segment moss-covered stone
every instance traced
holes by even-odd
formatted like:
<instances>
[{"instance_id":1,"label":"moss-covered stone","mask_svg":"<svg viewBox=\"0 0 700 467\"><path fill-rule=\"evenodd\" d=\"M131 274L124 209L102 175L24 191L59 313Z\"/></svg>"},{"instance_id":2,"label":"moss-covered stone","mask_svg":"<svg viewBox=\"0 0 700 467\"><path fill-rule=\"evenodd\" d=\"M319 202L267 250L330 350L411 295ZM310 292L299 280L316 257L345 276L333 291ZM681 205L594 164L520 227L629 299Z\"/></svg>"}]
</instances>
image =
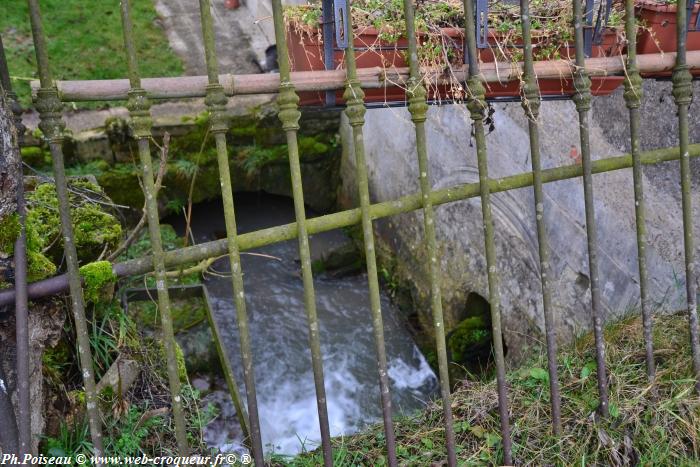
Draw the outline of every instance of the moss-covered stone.
<instances>
[{"instance_id":1,"label":"moss-covered stone","mask_svg":"<svg viewBox=\"0 0 700 467\"><path fill-rule=\"evenodd\" d=\"M276 194L291 195L286 139L274 112L259 108L250 110L249 114L232 117L227 138L227 145L234 191L265 191ZM190 192L194 204L220 197L220 185L215 141L209 130L209 115L205 112L193 118L182 119L191 125L179 127L171 135L168 160L162 189L159 195L161 212L179 212L187 203ZM337 189L340 154L337 132L339 123L338 112L302 118L298 141L306 201L314 209L324 212L334 208ZM71 175L93 174L106 193L116 204L130 207L140 213L144 202L140 181L141 171L136 159L133 143L123 119L113 118L106 121L104 131L114 157L109 162L96 153L94 159L67 165L67 173ZM47 167L41 160L45 148L27 148L39 167ZM154 131L155 139L159 139L159 134L170 129L155 127ZM159 150L154 144L152 151L155 164ZM85 150L81 150L82 158L86 159ZM81 144L79 137L74 144Z\"/></svg>"},{"instance_id":2,"label":"moss-covered stone","mask_svg":"<svg viewBox=\"0 0 700 467\"><path fill-rule=\"evenodd\" d=\"M111 263L108 261L97 261L85 265L80 268L80 273L84 281L84 286L83 290L85 299L89 301L96 302L101 301L102 293L106 286L114 283L116 276L113 272Z\"/></svg>"},{"instance_id":3,"label":"moss-covered stone","mask_svg":"<svg viewBox=\"0 0 700 467\"><path fill-rule=\"evenodd\" d=\"M69 197L74 234L74 241L80 261L92 261L104 253L115 249L122 237L122 226L113 214L106 212L104 206L110 202L100 187L86 180L80 179L71 179L69 183ZM28 241L34 252L44 253L55 264L59 263L63 254L63 245L58 207L58 201L54 184L50 183L41 183L32 191L27 194L27 221Z\"/></svg>"},{"instance_id":4,"label":"moss-covered stone","mask_svg":"<svg viewBox=\"0 0 700 467\"><path fill-rule=\"evenodd\" d=\"M21 228L19 221L19 217L17 213L13 213L0 220L0 254L5 254L9 255L13 254L15 241L19 235Z\"/></svg>"},{"instance_id":5,"label":"moss-covered stone","mask_svg":"<svg viewBox=\"0 0 700 467\"><path fill-rule=\"evenodd\" d=\"M485 318L480 316L475 316L463 320L450 334L448 341L448 346L451 356L453 362L465 365L473 365L476 359L489 354L492 340L492 335L489 328L489 324Z\"/></svg>"}]
</instances>

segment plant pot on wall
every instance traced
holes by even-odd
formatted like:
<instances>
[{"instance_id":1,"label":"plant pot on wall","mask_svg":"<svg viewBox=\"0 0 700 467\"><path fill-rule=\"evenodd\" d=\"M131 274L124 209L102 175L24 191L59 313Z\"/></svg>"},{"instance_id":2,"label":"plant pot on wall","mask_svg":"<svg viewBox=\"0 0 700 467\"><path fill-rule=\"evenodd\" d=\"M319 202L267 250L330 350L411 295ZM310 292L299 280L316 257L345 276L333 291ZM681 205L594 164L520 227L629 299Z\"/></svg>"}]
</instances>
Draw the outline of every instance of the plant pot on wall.
<instances>
[{"instance_id":1,"label":"plant pot on wall","mask_svg":"<svg viewBox=\"0 0 700 467\"><path fill-rule=\"evenodd\" d=\"M635 7L640 25L637 40L637 54L656 54L662 52L675 52L677 48L677 34L676 30L677 22L677 10L676 5L652 0L638 0ZM694 29L700 8L700 4L696 3L690 16L686 46L688 51L700 50L700 30Z\"/></svg>"},{"instance_id":2,"label":"plant pot on wall","mask_svg":"<svg viewBox=\"0 0 700 467\"><path fill-rule=\"evenodd\" d=\"M380 67L385 69L404 68L408 66L405 57L407 42L405 38L401 38L394 42L383 40L375 28L365 28L354 33L354 44L358 68ZM323 44L320 29L288 27L287 34L290 59L293 71L320 71L325 69L323 57ZM488 41L490 46L479 51L481 63L516 60L522 57L522 50L517 40L508 40L506 36L490 31ZM618 55L623 52L623 43L614 29L603 29L602 42L593 46L591 56L596 57ZM572 77L540 79L539 81L542 96L571 96L575 93ZM365 103L375 103L406 101L405 90L400 87L386 87L379 89L365 89ZM445 28L441 31L443 42L452 50L452 54L461 64L464 39L463 30L454 28ZM486 83L486 98L517 97L521 89L519 81L505 83ZM439 84L428 84L429 99L438 100L458 100L463 98L463 91L457 90L457 82L454 86ZM592 94L597 95L608 95L624 82L624 77L592 77ZM325 92L300 92L301 105L322 105L325 101ZM333 53L333 69L344 69L344 51L335 49ZM558 50L559 58L573 59L574 55L573 47L565 46ZM338 90L336 94L336 102L342 103L343 90ZM534 53L538 53L537 38L535 38ZM417 40L422 41L420 32Z\"/></svg>"}]
</instances>

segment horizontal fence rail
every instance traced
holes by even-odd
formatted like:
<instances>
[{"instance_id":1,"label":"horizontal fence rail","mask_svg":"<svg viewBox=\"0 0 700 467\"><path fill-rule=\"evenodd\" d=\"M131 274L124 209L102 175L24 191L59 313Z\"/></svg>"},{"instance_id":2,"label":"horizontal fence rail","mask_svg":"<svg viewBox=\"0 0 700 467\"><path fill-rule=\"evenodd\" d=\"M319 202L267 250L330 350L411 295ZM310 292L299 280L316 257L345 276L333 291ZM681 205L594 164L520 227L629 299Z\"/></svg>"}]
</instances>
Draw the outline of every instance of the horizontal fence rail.
<instances>
[{"instance_id":1,"label":"horizontal fence rail","mask_svg":"<svg viewBox=\"0 0 700 467\"><path fill-rule=\"evenodd\" d=\"M563 433L554 318L549 281L549 253L543 203L544 183L582 177L591 300L598 385L598 416L608 417L608 383L597 257L598 249L592 175L632 167L641 305L644 331L647 376L653 384L655 372L651 338L653 318L647 296L646 239L642 165L679 160L684 237L685 277L693 372L700 392L700 334L698 327L691 187L690 157L700 157L700 144L689 145L688 111L693 95L691 70L700 69L700 51L686 52L688 0L677 0L677 53L636 55L634 0L625 0L629 55L585 60L582 1L572 0L576 60L533 61L528 0L520 0L524 54L524 63L478 63L474 0L465 0L466 66L450 71L466 89L466 101L476 146L479 181L433 191L425 123L427 119L426 80L440 83L445 70L419 69L413 0L403 0L409 67L386 70L381 68L357 69L353 40L346 41L345 69L294 73L290 68L281 0L271 0L280 73L252 75L218 74L210 0L200 0L200 14L208 76L140 79L138 71L128 0L120 1L129 75L128 80L53 81L50 71L38 0L28 0L40 80L31 84L40 113L42 129L51 148L65 246L67 274L24 286L20 278L16 290L0 290L0 305L16 302L18 318L26 318L25 296L36 298L70 290L79 348L92 439L97 455L102 451L101 422L96 395L77 258L73 244L62 149L63 129L61 102L126 100L139 149L153 255L112 265L118 278L155 272L178 448L184 456L188 451L186 427L181 403L165 269L227 255L231 265L248 413L238 404L242 425L249 428L246 441L258 466L264 463L240 252L296 238L298 242L324 466L334 465L308 235L354 225L362 225L382 409L387 462L391 466L398 465L385 351L373 233L374 220L418 210L422 212L437 360L439 369L447 466L456 466L458 456L453 421L436 237L435 206L480 197L495 359L503 464L514 464L500 313L499 274L490 196L495 193L529 187L533 188L548 364L552 430L556 438ZM211 118L210 130L215 136L226 225L226 238L165 253L162 248L149 142L151 126L149 99L176 99L204 97ZM228 96L265 93L278 94L279 116L287 142L296 222L243 234L237 234L226 141L228 125L224 114ZM352 130L360 207L307 220L305 215L297 136L300 115L298 91L331 91L345 89L346 111ZM420 192L377 204L370 203L363 135L365 106L363 90L393 85L404 86L415 133ZM487 117L485 84L521 81L521 103L527 118L532 171L496 179L489 178L484 121ZM582 164L541 169L538 120L541 100L536 82L541 78L572 78L575 92L571 98L578 114ZM625 102L629 112L631 154L592 161L589 132L592 76L625 75ZM641 73L672 72L673 96L678 109L679 147L642 152L640 148ZM334 12L352 32L350 13L338 3ZM232 375L228 380L233 400L239 400Z\"/></svg>"},{"instance_id":2,"label":"horizontal fence rail","mask_svg":"<svg viewBox=\"0 0 700 467\"><path fill-rule=\"evenodd\" d=\"M206 260L227 254L226 238L183 248L178 250L165 252L165 264L169 268ZM297 238L295 222L237 235L237 240L240 251L245 251ZM361 210L356 208L312 218L307 220L308 231L311 235L360 224L361 220ZM420 193L414 193L397 199L370 205L369 209L372 220L380 219L421 209ZM479 182L456 185L452 187L431 191L430 196L432 202L435 206L480 196ZM29 298L33 299L56 294L68 289L68 279L66 273L28 285ZM533 172L528 172L489 180L491 194L533 186ZM153 271L150 256L113 264L113 272L119 277L147 274ZM592 161L592 173L596 174L632 168L634 163L630 154ZM542 170L542 183L549 183L581 177L582 169L580 165L569 165ZM644 165L652 165L664 162L677 161L681 158L677 147L640 152L640 162ZM15 298L15 289L0 290L0 306L13 303ZM700 144L690 144L687 151L691 158L700 157Z\"/></svg>"},{"instance_id":3,"label":"horizontal fence rail","mask_svg":"<svg viewBox=\"0 0 700 467\"><path fill-rule=\"evenodd\" d=\"M104 80L54 81L61 100L67 102L128 100L129 81L125 79L108 79ZM171 77L142 78L141 85L151 99L206 98L207 76ZM279 93L279 73L245 75L221 74L218 78L226 96ZM290 72L290 80L297 91L328 91L345 89L346 70ZM357 75L361 88L368 89L401 86L406 86L409 78L409 68L390 68L373 67L357 69ZM481 64L479 76L486 83L518 82L523 74L523 65L505 62ZM586 70L590 76L625 75L625 56L585 59ZM652 73L673 71L677 54L670 52L661 54L647 54L636 57L639 72ZM569 60L555 60L544 62L534 62L534 71L538 78L570 78L578 67ZM421 75L430 82L442 83L443 70L421 69ZM687 53L687 63L690 70L700 69L700 50ZM466 67L462 69L454 69L450 72L460 83L465 81L467 71ZM38 83L31 81L32 90L38 90Z\"/></svg>"}]
</instances>

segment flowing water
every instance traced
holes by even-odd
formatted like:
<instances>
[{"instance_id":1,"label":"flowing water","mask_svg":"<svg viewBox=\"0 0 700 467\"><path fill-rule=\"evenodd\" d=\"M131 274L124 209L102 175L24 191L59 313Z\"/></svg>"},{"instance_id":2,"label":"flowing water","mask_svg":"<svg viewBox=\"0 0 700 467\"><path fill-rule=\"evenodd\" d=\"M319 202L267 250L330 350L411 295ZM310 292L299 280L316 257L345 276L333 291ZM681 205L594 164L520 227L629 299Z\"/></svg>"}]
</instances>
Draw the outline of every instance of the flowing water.
<instances>
[{"instance_id":1,"label":"flowing water","mask_svg":"<svg viewBox=\"0 0 700 467\"><path fill-rule=\"evenodd\" d=\"M296 239L242 254L245 288L252 340L263 444L268 452L294 454L305 448L315 448L320 438L298 253ZM381 419L375 347L370 316L367 280L365 273L339 278L316 276L315 283L331 435L349 434ZM397 310L383 293L381 299L390 379L395 413L409 414L421 408L437 394L436 377L401 321ZM294 211L291 199L262 194L237 195L236 209L239 232L243 233L294 221ZM216 319L231 359L243 399L245 394L239 354L239 344L230 277L209 276L206 281ZM219 390L210 395L210 399L223 405L221 415L206 431L206 442L224 449L230 449L240 445L240 436L235 429L235 415L226 392ZM220 238L225 232L221 201L200 204L193 209L192 229L197 243ZM341 230L312 236L310 243L314 257L348 240ZM229 272L228 258L216 261L213 269L224 274Z\"/></svg>"}]
</instances>

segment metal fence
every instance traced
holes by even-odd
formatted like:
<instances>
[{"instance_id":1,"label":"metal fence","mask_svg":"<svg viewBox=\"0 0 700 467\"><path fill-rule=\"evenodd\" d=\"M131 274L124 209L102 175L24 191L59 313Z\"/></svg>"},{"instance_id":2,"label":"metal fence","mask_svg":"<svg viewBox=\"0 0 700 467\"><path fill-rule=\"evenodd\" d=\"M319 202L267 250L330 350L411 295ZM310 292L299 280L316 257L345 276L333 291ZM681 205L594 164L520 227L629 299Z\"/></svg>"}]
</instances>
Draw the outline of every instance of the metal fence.
<instances>
[{"instance_id":1,"label":"metal fence","mask_svg":"<svg viewBox=\"0 0 700 467\"><path fill-rule=\"evenodd\" d=\"M118 277L155 271L178 446L182 455L188 452L165 268L228 253L231 266L247 402L248 443L257 466L264 465L252 351L239 251L294 238L298 238L324 464L333 463L308 235L361 223L364 241L388 465L397 466L396 449L373 234L373 220L419 209L423 212L433 320L435 331L448 465L457 465L435 231L434 206L477 196L481 198L504 464L512 464L509 411L500 316L499 282L490 194L532 185L534 194L551 402L553 435L562 434L556 345L549 277L549 252L543 212L543 183L577 177L583 178L591 294L591 314L595 339L600 417L608 416L608 388L597 256L598 252L592 174L631 167L633 171L641 303L648 379L653 383L655 370L652 342L652 309L648 300L642 165L679 159L681 178L688 316L692 351L692 367L700 388L700 344L698 332L690 185L690 156L700 156L700 145L688 145L688 111L692 98L692 77L686 60L687 0L677 0L677 49L672 78L679 123L679 148L641 153L639 140L642 93L640 68L635 51L636 29L633 0L625 0L627 51L620 65L626 76L624 99L629 110L631 154L592 162L589 141L589 112L591 104L591 82L585 57L582 2L574 0L575 61L566 65L574 77L574 100L579 120L582 165L541 169L538 120L541 101L533 57L528 0L520 0L524 61L516 70L522 74L521 103L528 120L532 171L496 180L489 178L484 123L487 113L484 84L490 71L481 72L477 53L474 1L465 0L467 65L463 77L477 151L479 182L432 191L425 126L428 108L422 72L419 68L413 1L404 0L409 69L397 72L406 78L408 110L414 123L421 192L379 204L370 204L363 135L365 109L363 87L374 85L376 70L357 70L352 40L347 41L344 70L291 74L281 0L271 0L279 60L279 74L253 77L219 75L209 0L199 0L208 77L140 79L129 0L120 3L129 74L128 87L123 80L56 83L52 78L38 0L28 0L40 82L35 101L41 117L40 127L50 147L59 202L67 274L28 287L22 254L25 237L18 238L16 290L0 292L0 302L15 301L17 312L20 426L21 450L29 453L27 318L27 298L70 289L91 435L96 455L102 455L101 430L81 284L70 219L62 145L63 139L62 101L128 99L131 125L138 144L153 255L113 266ZM150 98L175 98L204 96L216 145L227 234L226 239L168 252L162 248L149 141L151 135ZM241 235L237 233L225 134L228 130L224 109L229 95L270 91L273 83L278 92L279 116L288 144L296 222ZM297 139L300 115L298 89L329 91L344 88L345 113L352 128L360 208L306 220ZM351 14L344 13L346 32L352 31ZM9 78L1 83L9 91ZM3 58L3 76L8 77Z\"/></svg>"}]
</instances>

